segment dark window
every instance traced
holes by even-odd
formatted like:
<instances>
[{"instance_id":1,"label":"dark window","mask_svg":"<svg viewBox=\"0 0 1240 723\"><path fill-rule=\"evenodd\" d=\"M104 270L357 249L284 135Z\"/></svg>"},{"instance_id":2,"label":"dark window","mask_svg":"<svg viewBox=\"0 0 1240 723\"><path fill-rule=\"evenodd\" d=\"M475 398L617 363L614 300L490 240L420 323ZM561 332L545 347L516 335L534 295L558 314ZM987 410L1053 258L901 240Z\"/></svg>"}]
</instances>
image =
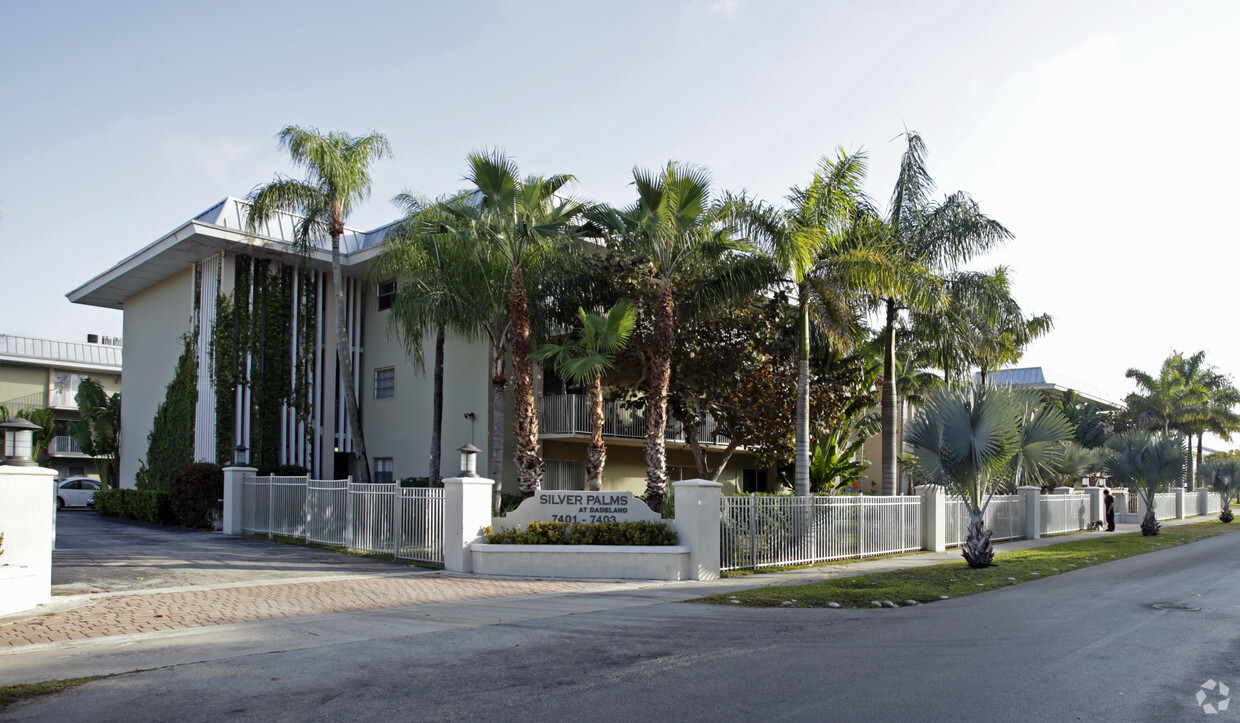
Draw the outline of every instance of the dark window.
<instances>
[{"instance_id":1,"label":"dark window","mask_svg":"<svg viewBox=\"0 0 1240 723\"><path fill-rule=\"evenodd\" d=\"M760 471L755 469L742 469L742 492L749 493L763 491L759 489Z\"/></svg>"},{"instance_id":2,"label":"dark window","mask_svg":"<svg viewBox=\"0 0 1240 723\"><path fill-rule=\"evenodd\" d=\"M97 490L101 489L100 483L91 481L82 481L82 489Z\"/></svg>"},{"instance_id":3,"label":"dark window","mask_svg":"<svg viewBox=\"0 0 1240 723\"><path fill-rule=\"evenodd\" d=\"M374 483L388 484L393 482L393 458L374 458Z\"/></svg>"},{"instance_id":4,"label":"dark window","mask_svg":"<svg viewBox=\"0 0 1240 723\"><path fill-rule=\"evenodd\" d=\"M379 283L377 287L377 310L382 311L390 309L393 303L396 291L396 279L390 279Z\"/></svg>"},{"instance_id":5,"label":"dark window","mask_svg":"<svg viewBox=\"0 0 1240 723\"><path fill-rule=\"evenodd\" d=\"M376 369L374 373L374 399L393 398L395 395L395 371L393 367Z\"/></svg>"}]
</instances>

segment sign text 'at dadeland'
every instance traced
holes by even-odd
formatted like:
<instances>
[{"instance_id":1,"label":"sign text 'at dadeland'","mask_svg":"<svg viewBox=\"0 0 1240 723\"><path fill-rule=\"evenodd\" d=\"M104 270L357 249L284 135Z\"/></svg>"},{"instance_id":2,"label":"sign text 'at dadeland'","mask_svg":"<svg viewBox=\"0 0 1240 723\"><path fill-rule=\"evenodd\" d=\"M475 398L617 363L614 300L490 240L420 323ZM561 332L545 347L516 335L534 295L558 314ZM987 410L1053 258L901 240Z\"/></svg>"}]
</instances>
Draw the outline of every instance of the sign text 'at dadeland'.
<instances>
[{"instance_id":1,"label":"sign text 'at dadeland'","mask_svg":"<svg viewBox=\"0 0 1240 723\"><path fill-rule=\"evenodd\" d=\"M640 521L658 521L662 518L631 492L551 491L539 491L535 496L523 501L517 509L509 513L504 523L509 524L525 524L536 521L553 521L571 523L586 523Z\"/></svg>"}]
</instances>

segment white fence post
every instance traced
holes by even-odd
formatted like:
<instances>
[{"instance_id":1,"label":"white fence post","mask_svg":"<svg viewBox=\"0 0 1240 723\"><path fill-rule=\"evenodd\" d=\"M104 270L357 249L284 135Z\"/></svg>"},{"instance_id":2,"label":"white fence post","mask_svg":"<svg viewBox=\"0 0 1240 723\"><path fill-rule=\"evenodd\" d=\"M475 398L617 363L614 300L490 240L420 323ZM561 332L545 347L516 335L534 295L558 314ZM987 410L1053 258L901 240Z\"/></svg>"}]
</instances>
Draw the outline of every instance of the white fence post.
<instances>
[{"instance_id":1,"label":"white fence post","mask_svg":"<svg viewBox=\"0 0 1240 723\"><path fill-rule=\"evenodd\" d=\"M244 490L243 483L245 477L256 473L258 469L250 467L238 467L234 466L224 468L224 494L223 533L230 535L243 535Z\"/></svg>"},{"instance_id":2,"label":"white fence post","mask_svg":"<svg viewBox=\"0 0 1240 723\"><path fill-rule=\"evenodd\" d=\"M480 539L485 528L491 525L493 480L479 477L453 477L444 479L444 569L453 572L472 572L472 562L471 545Z\"/></svg>"},{"instance_id":3,"label":"white fence post","mask_svg":"<svg viewBox=\"0 0 1240 723\"><path fill-rule=\"evenodd\" d=\"M1186 519L1185 496L1186 492L1185 487L1181 485L1176 487L1175 491L1175 497L1176 519Z\"/></svg>"},{"instance_id":4,"label":"white fence post","mask_svg":"<svg viewBox=\"0 0 1240 723\"><path fill-rule=\"evenodd\" d=\"M0 465L0 531L5 533L5 554L1 558L0 575L0 615L22 612L50 602L52 598L52 558L56 535L56 509L55 470L38 467Z\"/></svg>"},{"instance_id":5,"label":"white fence post","mask_svg":"<svg viewBox=\"0 0 1240 723\"><path fill-rule=\"evenodd\" d=\"M941 552L946 550L946 490L940 485L923 485L916 488L916 492L921 496L923 548L929 551Z\"/></svg>"},{"instance_id":6,"label":"white fence post","mask_svg":"<svg viewBox=\"0 0 1240 723\"><path fill-rule=\"evenodd\" d=\"M1025 539L1039 539L1041 535L1041 488L1037 486L1019 486L1018 491L1024 498L1026 521Z\"/></svg>"},{"instance_id":7,"label":"white fence post","mask_svg":"<svg viewBox=\"0 0 1240 723\"><path fill-rule=\"evenodd\" d=\"M1090 517L1088 522L1091 526L1094 521L1103 521L1105 524L1105 501L1103 488L1095 487L1087 487L1083 490L1089 497L1089 513ZM1118 505L1120 501L1116 496L1114 503L1117 506L1116 510L1118 513Z\"/></svg>"},{"instance_id":8,"label":"white fence post","mask_svg":"<svg viewBox=\"0 0 1240 723\"><path fill-rule=\"evenodd\" d=\"M676 515L675 522L680 544L690 546L690 578L698 580L715 580L720 578L720 525L722 483L696 479L673 482Z\"/></svg>"}]
</instances>

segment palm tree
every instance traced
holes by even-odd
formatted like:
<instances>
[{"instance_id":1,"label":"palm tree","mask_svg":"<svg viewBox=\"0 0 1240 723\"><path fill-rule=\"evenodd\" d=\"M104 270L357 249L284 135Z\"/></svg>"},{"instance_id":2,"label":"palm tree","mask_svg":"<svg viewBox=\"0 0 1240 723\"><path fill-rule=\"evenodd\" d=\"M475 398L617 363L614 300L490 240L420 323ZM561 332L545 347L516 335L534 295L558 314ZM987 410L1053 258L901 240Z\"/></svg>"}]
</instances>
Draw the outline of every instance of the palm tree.
<instances>
[{"instance_id":1,"label":"palm tree","mask_svg":"<svg viewBox=\"0 0 1240 723\"><path fill-rule=\"evenodd\" d=\"M1219 493L1222 499L1222 506L1219 518L1223 523L1230 523L1234 518L1234 514L1230 508L1231 501L1240 490L1240 461L1233 457L1217 456L1209 459L1200 467L1199 475L1205 484L1209 485L1214 492Z\"/></svg>"},{"instance_id":2,"label":"palm tree","mask_svg":"<svg viewBox=\"0 0 1240 723\"><path fill-rule=\"evenodd\" d=\"M326 237L330 239L333 287L335 299L335 316L336 352L343 384L346 409L358 465L358 481L364 484L370 481L369 464L356 394L345 310L344 286L340 258L340 244L345 228L345 221L355 205L369 196L371 184L371 169L374 162L392 154L386 136L377 133L356 137L336 132L321 134L317 129L288 126L277 135L280 147L288 152L295 165L304 168L307 174L306 180L302 181L277 176L276 180L253 191L248 197L247 232L254 233L266 222L282 212L294 213L300 217L295 226L295 245L305 254Z\"/></svg>"},{"instance_id":3,"label":"palm tree","mask_svg":"<svg viewBox=\"0 0 1240 723\"><path fill-rule=\"evenodd\" d=\"M638 198L633 205L620 209L599 206L591 210L590 217L600 233L616 251L642 267L644 292L650 295L652 336L648 357L648 387L645 406L647 421L645 452L647 468L646 502L653 510L660 510L667 490L665 442L669 381L676 331L677 289L692 285L699 290L696 302L704 306L723 295L746 293L770 282L769 270L759 264L745 267L717 264L731 251L747 251L750 247L734 239L732 226L724 222L723 207L711 203L711 180L705 169L671 162L657 174L638 168L633 172ZM712 285L687 284L685 279L712 276L720 282Z\"/></svg>"},{"instance_id":4,"label":"palm tree","mask_svg":"<svg viewBox=\"0 0 1240 723\"><path fill-rule=\"evenodd\" d=\"M1155 514L1155 495L1174 482L1180 480L1185 462L1185 446L1182 440L1165 432L1152 432L1144 430L1133 430L1113 437L1106 443L1111 455L1106 463L1106 468L1111 477L1123 485L1132 488L1137 488L1145 501L1146 513L1141 525L1143 535L1148 536L1158 535L1160 527Z\"/></svg>"},{"instance_id":5,"label":"palm tree","mask_svg":"<svg viewBox=\"0 0 1240 723\"><path fill-rule=\"evenodd\" d=\"M1240 403L1240 391L1235 388L1230 377L1222 373L1212 366L1202 368L1201 360L1205 352L1199 352L1185 361L1185 376L1189 384L1199 381L1205 392L1205 397L1197 414L1181 426L1189 434L1190 472L1200 467L1203 461L1203 434L1209 432L1217 435L1226 441L1231 441L1231 434L1240 429L1240 417L1233 408ZM1196 437L1196 452L1194 458L1192 452L1192 437ZM1194 473L1192 480L1197 479ZM1189 489L1193 488L1190 482Z\"/></svg>"},{"instance_id":6,"label":"palm tree","mask_svg":"<svg viewBox=\"0 0 1240 723\"><path fill-rule=\"evenodd\" d=\"M538 420L535 410L532 373L529 295L525 273L531 258L556 242L568 242L578 237L580 228L573 223L585 207L580 202L559 195L561 190L574 179L571 175L531 176L521 179L516 163L497 150L489 153L472 152L467 159L469 169L465 177L472 185L470 203L445 206L451 217L448 223L470 234L503 257L509 274L508 317L513 365L515 450L518 488L523 497L533 496L539 487L544 464L538 453Z\"/></svg>"},{"instance_id":7,"label":"palm tree","mask_svg":"<svg viewBox=\"0 0 1240 723\"><path fill-rule=\"evenodd\" d=\"M900 272L906 270L897 265L888 247L867 233L866 220L873 217L861 188L866 172L866 156L861 152L850 155L839 148L834 159L824 158L807 189L793 188L783 209L743 199L729 199L727 205L741 230L761 248L769 252L789 283L796 285L798 315L795 492L802 497L811 491L810 409L809 404L811 323L816 322L822 338L843 351L854 343L860 332L857 310L866 294L884 293L905 294L913 285Z\"/></svg>"},{"instance_id":8,"label":"palm tree","mask_svg":"<svg viewBox=\"0 0 1240 723\"><path fill-rule=\"evenodd\" d=\"M904 439L911 446L910 465L914 477L923 483L939 485L960 496L969 505L970 523L962 554L971 568L989 567L994 557L990 531L985 528L985 512L994 494L1024 476L1039 475L1054 462L1062 441L1071 435L1071 429L1058 410L1006 388L982 384L971 384L966 386L944 387L930 394L924 405L906 429Z\"/></svg>"},{"instance_id":9,"label":"palm tree","mask_svg":"<svg viewBox=\"0 0 1240 723\"><path fill-rule=\"evenodd\" d=\"M935 185L925 166L926 148L919 134L911 131L905 134L907 143L885 222L888 235L901 262L910 268L917 267L941 274L955 270L957 266L1011 237L1010 232L1000 224L982 214L977 204L965 192L956 192L938 203L930 199ZM882 492L893 495L898 488L898 468L899 440L897 432L898 392L896 385L896 330L899 311L903 308L922 309L934 308L928 301L935 297L925 288L912 288L907 295L877 293L884 318L884 366L881 404L882 422Z\"/></svg>"},{"instance_id":10,"label":"palm tree","mask_svg":"<svg viewBox=\"0 0 1240 723\"><path fill-rule=\"evenodd\" d=\"M1203 366L1204 353L1200 352L1186 359L1182 353L1174 352L1163 361L1157 377L1134 368L1127 369L1126 376L1137 383L1140 391L1131 393L1125 399L1127 407L1125 415L1143 429L1161 430L1164 434L1179 433L1191 441L1192 431L1205 420L1209 393ZM1185 467L1192 464L1187 459Z\"/></svg>"},{"instance_id":11,"label":"palm tree","mask_svg":"<svg viewBox=\"0 0 1240 723\"><path fill-rule=\"evenodd\" d=\"M591 442L587 449L586 469L588 489L598 491L602 489L602 476L606 458L606 450L603 440L604 410L602 388L602 373L613 366L614 354L627 344L636 320L636 312L630 303L622 300L613 306L605 316L578 309L580 325L575 336L561 344L547 344L531 355L532 360L540 362L551 361L559 374L570 383L588 385L591 404Z\"/></svg>"},{"instance_id":12,"label":"palm tree","mask_svg":"<svg viewBox=\"0 0 1240 723\"><path fill-rule=\"evenodd\" d=\"M406 192L392 199L404 212L404 220L385 237L382 250L371 266L368 275L372 283L393 276L401 277L388 318L389 332L398 335L418 368L424 368L423 344L428 333L434 334L432 431L428 478L433 487L439 483L442 440L444 349L448 330L470 339L478 337L494 314L485 306L489 296L482 287L491 287L480 275L473 248L466 239L445 231L445 205L462 199L443 199L433 203Z\"/></svg>"},{"instance_id":13,"label":"palm tree","mask_svg":"<svg viewBox=\"0 0 1240 723\"><path fill-rule=\"evenodd\" d=\"M121 423L121 396L119 392L108 395L100 382L93 378L88 378L80 383L75 399L82 420L70 422L68 431L78 442L82 452L103 461L98 468L101 482L105 488L119 488L117 473Z\"/></svg>"}]
</instances>

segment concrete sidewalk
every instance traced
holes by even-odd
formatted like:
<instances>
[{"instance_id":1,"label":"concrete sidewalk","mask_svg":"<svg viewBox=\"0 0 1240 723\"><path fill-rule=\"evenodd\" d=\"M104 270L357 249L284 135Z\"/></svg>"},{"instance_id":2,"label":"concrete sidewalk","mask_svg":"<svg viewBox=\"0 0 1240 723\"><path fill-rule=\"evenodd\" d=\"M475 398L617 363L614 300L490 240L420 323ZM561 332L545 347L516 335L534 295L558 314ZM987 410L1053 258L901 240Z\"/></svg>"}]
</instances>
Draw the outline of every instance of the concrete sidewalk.
<instances>
[{"instance_id":1,"label":"concrete sidewalk","mask_svg":"<svg viewBox=\"0 0 1240 723\"><path fill-rule=\"evenodd\" d=\"M694 599L706 595L759 587L800 584L867 573L907 569L961 560L958 549L724 579L710 582L594 582L482 578L445 574L385 575L253 585L241 584L193 590L136 592L105 596L102 603L58 613L50 618L35 617L0 625L0 635L19 637L35 625L45 632L57 629L61 623L85 626L92 634L54 640L50 634L39 640L20 639L0 649L0 684L115 673L277 651L309 649L342 643L416 636L453 629L471 628ZM1139 530L1137 525L1121 525L1116 533L1084 533L995 544L998 553ZM119 606L129 617L114 612L107 622L108 605ZM1169 526L1203 520L1164 521Z\"/></svg>"}]
</instances>

